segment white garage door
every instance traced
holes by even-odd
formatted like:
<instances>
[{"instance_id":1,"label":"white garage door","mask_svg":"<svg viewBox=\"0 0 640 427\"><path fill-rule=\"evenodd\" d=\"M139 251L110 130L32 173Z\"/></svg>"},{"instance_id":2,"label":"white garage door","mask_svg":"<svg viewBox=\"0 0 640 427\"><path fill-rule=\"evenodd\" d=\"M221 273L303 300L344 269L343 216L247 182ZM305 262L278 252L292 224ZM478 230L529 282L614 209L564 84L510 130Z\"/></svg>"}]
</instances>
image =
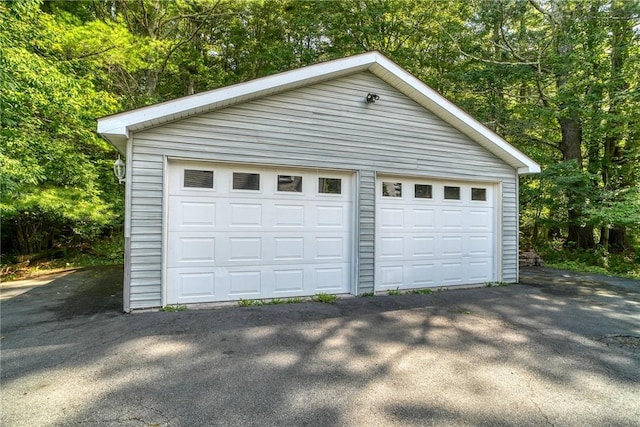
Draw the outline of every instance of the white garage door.
<instances>
[{"instance_id":1,"label":"white garage door","mask_svg":"<svg viewBox=\"0 0 640 427\"><path fill-rule=\"evenodd\" d=\"M376 261L375 290L404 289L483 283L494 281L496 276L496 235L495 185L449 182L401 177L378 177L376 185Z\"/></svg>"},{"instance_id":2,"label":"white garage door","mask_svg":"<svg viewBox=\"0 0 640 427\"><path fill-rule=\"evenodd\" d=\"M279 169L199 163L171 162L169 169L169 203L166 297L166 304L223 301L256 298L269 298L311 295L318 293L345 293L350 292L352 245L353 203L352 174L339 172Z\"/></svg>"}]
</instances>

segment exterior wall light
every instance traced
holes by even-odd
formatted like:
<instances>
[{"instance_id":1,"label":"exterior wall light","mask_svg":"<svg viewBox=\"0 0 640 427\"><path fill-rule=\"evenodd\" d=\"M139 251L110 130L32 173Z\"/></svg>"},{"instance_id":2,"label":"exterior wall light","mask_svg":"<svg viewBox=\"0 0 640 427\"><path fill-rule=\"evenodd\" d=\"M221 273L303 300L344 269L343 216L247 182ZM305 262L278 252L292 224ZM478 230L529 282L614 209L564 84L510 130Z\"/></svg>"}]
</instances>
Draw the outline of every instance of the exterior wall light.
<instances>
[{"instance_id":1,"label":"exterior wall light","mask_svg":"<svg viewBox=\"0 0 640 427\"><path fill-rule=\"evenodd\" d=\"M375 93L368 93L366 97L366 102L369 103L375 103L381 97Z\"/></svg>"},{"instance_id":2,"label":"exterior wall light","mask_svg":"<svg viewBox=\"0 0 640 427\"><path fill-rule=\"evenodd\" d=\"M125 163L121 158L119 154L118 157L113 166L113 171L118 180L119 183L121 184L125 182L125 179L126 167Z\"/></svg>"}]
</instances>

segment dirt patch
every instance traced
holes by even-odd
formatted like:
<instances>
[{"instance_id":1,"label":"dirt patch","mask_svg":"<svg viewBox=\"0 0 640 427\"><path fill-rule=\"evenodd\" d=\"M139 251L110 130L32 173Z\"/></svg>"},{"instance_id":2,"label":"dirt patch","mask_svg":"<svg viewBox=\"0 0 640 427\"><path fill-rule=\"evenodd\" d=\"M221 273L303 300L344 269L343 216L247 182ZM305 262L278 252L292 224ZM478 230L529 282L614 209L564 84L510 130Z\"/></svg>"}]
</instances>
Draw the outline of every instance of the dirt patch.
<instances>
[{"instance_id":1,"label":"dirt patch","mask_svg":"<svg viewBox=\"0 0 640 427\"><path fill-rule=\"evenodd\" d=\"M624 279L559 270L541 267L522 267L520 274L520 284L532 286L539 288L544 293L555 296L574 297L589 296L608 291L629 296L638 294L640 290L640 282L628 279Z\"/></svg>"},{"instance_id":2,"label":"dirt patch","mask_svg":"<svg viewBox=\"0 0 640 427\"><path fill-rule=\"evenodd\" d=\"M599 340L601 342L609 346L622 347L636 350L640 350L640 336L630 335L608 335Z\"/></svg>"},{"instance_id":3,"label":"dirt patch","mask_svg":"<svg viewBox=\"0 0 640 427\"><path fill-rule=\"evenodd\" d=\"M70 318L80 315L90 315L112 311L122 312L123 266L111 266L95 267L84 270L82 275L75 274L75 277L79 282L77 287L66 297L60 305L55 308L56 314L58 319Z\"/></svg>"}]
</instances>

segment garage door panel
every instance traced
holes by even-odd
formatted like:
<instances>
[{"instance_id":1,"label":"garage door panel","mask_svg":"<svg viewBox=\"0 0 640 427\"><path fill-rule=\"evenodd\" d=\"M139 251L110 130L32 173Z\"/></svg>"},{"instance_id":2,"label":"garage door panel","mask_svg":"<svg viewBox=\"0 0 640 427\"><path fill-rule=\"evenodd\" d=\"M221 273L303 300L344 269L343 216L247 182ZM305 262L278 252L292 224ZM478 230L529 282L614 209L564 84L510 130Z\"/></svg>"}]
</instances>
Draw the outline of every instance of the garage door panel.
<instances>
[{"instance_id":1,"label":"garage door panel","mask_svg":"<svg viewBox=\"0 0 640 427\"><path fill-rule=\"evenodd\" d=\"M340 206L317 206L315 211L316 215L315 222L319 228L343 228L348 222L348 218L344 207Z\"/></svg>"},{"instance_id":2,"label":"garage door panel","mask_svg":"<svg viewBox=\"0 0 640 427\"><path fill-rule=\"evenodd\" d=\"M315 260L337 260L343 259L345 254L348 249L347 243L347 239L341 236L335 237L315 237Z\"/></svg>"},{"instance_id":3,"label":"garage door panel","mask_svg":"<svg viewBox=\"0 0 640 427\"><path fill-rule=\"evenodd\" d=\"M442 230L447 231L462 231L463 223L463 209L442 209L441 214L441 218Z\"/></svg>"},{"instance_id":4,"label":"garage door panel","mask_svg":"<svg viewBox=\"0 0 640 427\"><path fill-rule=\"evenodd\" d=\"M451 285L460 284L464 284L463 277L463 268L462 262L442 262L441 266L442 278L441 280L442 284Z\"/></svg>"},{"instance_id":5,"label":"garage door panel","mask_svg":"<svg viewBox=\"0 0 640 427\"><path fill-rule=\"evenodd\" d=\"M491 240L492 240L490 235L483 235L477 236L468 236L466 240L466 249L469 256L476 257L490 257L492 248Z\"/></svg>"},{"instance_id":6,"label":"garage door panel","mask_svg":"<svg viewBox=\"0 0 640 427\"><path fill-rule=\"evenodd\" d=\"M388 258L405 257L405 246L403 237L381 237L380 240L381 244L380 253L380 257L384 259Z\"/></svg>"},{"instance_id":7,"label":"garage door panel","mask_svg":"<svg viewBox=\"0 0 640 427\"><path fill-rule=\"evenodd\" d=\"M467 279L469 284L480 283L484 283L492 281L492 279L487 272L491 270L489 269L491 260L489 257L483 260L481 259L474 258L474 260L468 262L467 275Z\"/></svg>"},{"instance_id":8,"label":"garage door panel","mask_svg":"<svg viewBox=\"0 0 640 427\"><path fill-rule=\"evenodd\" d=\"M295 261L304 261L305 257L305 252L304 248L305 244L305 237L275 237L273 237L275 249L276 250L272 252L274 255L273 261L282 261L286 262Z\"/></svg>"},{"instance_id":9,"label":"garage door panel","mask_svg":"<svg viewBox=\"0 0 640 427\"><path fill-rule=\"evenodd\" d=\"M433 263L424 264L426 263L416 263L411 266L411 288L431 287L437 284L436 277L436 265Z\"/></svg>"},{"instance_id":10,"label":"garage door panel","mask_svg":"<svg viewBox=\"0 0 640 427\"><path fill-rule=\"evenodd\" d=\"M435 246L436 240L435 236L411 236L412 242L412 249L411 251L413 258L435 257Z\"/></svg>"},{"instance_id":11,"label":"garage door panel","mask_svg":"<svg viewBox=\"0 0 640 427\"><path fill-rule=\"evenodd\" d=\"M249 261L254 262L263 260L262 237L229 237L228 240L229 243L228 247L229 255L228 260L232 262L241 261Z\"/></svg>"},{"instance_id":12,"label":"garage door panel","mask_svg":"<svg viewBox=\"0 0 640 427\"><path fill-rule=\"evenodd\" d=\"M237 297L251 295L261 295L262 274L260 270L253 270L251 271L239 271L229 272L229 295Z\"/></svg>"},{"instance_id":13,"label":"garage door panel","mask_svg":"<svg viewBox=\"0 0 640 427\"><path fill-rule=\"evenodd\" d=\"M216 257L215 255L216 241L215 235L210 232L203 233L191 232L184 232L174 236L175 233L169 233L173 243L169 246L168 255L168 267L177 267L181 266L185 267L214 266Z\"/></svg>"},{"instance_id":14,"label":"garage door panel","mask_svg":"<svg viewBox=\"0 0 640 427\"><path fill-rule=\"evenodd\" d=\"M170 185L167 266L167 303L204 302L259 298L306 296L320 292L341 293L349 292L352 273L351 255L353 214L351 187L352 174L316 171L280 171L273 168L259 168L199 163L191 168L202 167L213 172L215 188L208 191L196 191L182 188L174 182ZM233 190L234 181L232 176L234 172L259 174L260 191ZM169 174L173 180L182 179L183 170L192 167L180 162L170 165ZM332 181L321 195L318 191L319 177L341 180L339 185ZM343 194L332 194L337 187Z\"/></svg>"},{"instance_id":15,"label":"garage door panel","mask_svg":"<svg viewBox=\"0 0 640 427\"><path fill-rule=\"evenodd\" d=\"M493 219L493 209L486 209L481 211L476 210L472 210L468 213L468 217L469 227L472 231L484 231L488 232L492 229Z\"/></svg>"},{"instance_id":16,"label":"garage door panel","mask_svg":"<svg viewBox=\"0 0 640 427\"><path fill-rule=\"evenodd\" d=\"M217 269L207 268L168 268L167 279L172 285L167 291L167 298L174 303L188 303L199 302L205 299L215 301L219 296L219 292L216 288L219 284L219 275Z\"/></svg>"},{"instance_id":17,"label":"garage door panel","mask_svg":"<svg viewBox=\"0 0 640 427\"><path fill-rule=\"evenodd\" d=\"M305 205L295 205L279 204L275 206L275 227L297 227L301 228L305 226Z\"/></svg>"},{"instance_id":18,"label":"garage door panel","mask_svg":"<svg viewBox=\"0 0 640 427\"><path fill-rule=\"evenodd\" d=\"M188 231L196 229L202 231L213 230L216 226L216 211L217 207L215 202L205 202L198 198L188 197L176 197L172 202L172 208L169 215L169 222L170 226L169 231Z\"/></svg>"},{"instance_id":19,"label":"garage door panel","mask_svg":"<svg viewBox=\"0 0 640 427\"><path fill-rule=\"evenodd\" d=\"M378 218L380 229L401 229L405 226L404 219L405 210L400 208L380 207Z\"/></svg>"},{"instance_id":20,"label":"garage door panel","mask_svg":"<svg viewBox=\"0 0 640 427\"><path fill-rule=\"evenodd\" d=\"M398 265L387 265L379 267L377 270L379 274L380 282L380 290L390 289L394 289L405 285L404 274L404 264Z\"/></svg>"},{"instance_id":21,"label":"garage door panel","mask_svg":"<svg viewBox=\"0 0 640 427\"><path fill-rule=\"evenodd\" d=\"M279 294L286 293L299 294L303 293L305 281L305 271L301 268L295 268L277 269L277 268L273 270L274 274L274 294Z\"/></svg>"},{"instance_id":22,"label":"garage door panel","mask_svg":"<svg viewBox=\"0 0 640 427\"><path fill-rule=\"evenodd\" d=\"M349 273L346 265L333 265L335 266L317 267L315 269L315 293L318 292L337 293L342 291L348 285L349 277Z\"/></svg>"},{"instance_id":23,"label":"garage door panel","mask_svg":"<svg viewBox=\"0 0 640 427\"><path fill-rule=\"evenodd\" d=\"M436 224L436 217L434 209L412 209L413 217L413 228L422 230L427 231L434 231Z\"/></svg>"},{"instance_id":24,"label":"garage door panel","mask_svg":"<svg viewBox=\"0 0 640 427\"><path fill-rule=\"evenodd\" d=\"M440 256L444 258L459 258L463 256L462 236L456 235L448 235L446 236L442 236L440 240Z\"/></svg>"},{"instance_id":25,"label":"garage door panel","mask_svg":"<svg viewBox=\"0 0 640 427\"><path fill-rule=\"evenodd\" d=\"M229 212L230 214L226 223L230 227L261 227L263 223L262 205L257 203L229 203Z\"/></svg>"}]
</instances>

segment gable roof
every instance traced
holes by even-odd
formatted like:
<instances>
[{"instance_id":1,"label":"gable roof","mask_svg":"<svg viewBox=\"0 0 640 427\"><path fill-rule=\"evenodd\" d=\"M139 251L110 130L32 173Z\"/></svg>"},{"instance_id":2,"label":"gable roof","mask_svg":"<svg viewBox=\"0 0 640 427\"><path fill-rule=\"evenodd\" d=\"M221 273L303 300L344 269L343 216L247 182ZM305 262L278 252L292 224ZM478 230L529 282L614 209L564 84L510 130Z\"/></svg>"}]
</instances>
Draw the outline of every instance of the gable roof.
<instances>
[{"instance_id":1,"label":"gable roof","mask_svg":"<svg viewBox=\"0 0 640 427\"><path fill-rule=\"evenodd\" d=\"M125 153L126 143L131 133L169 122L219 109L266 96L325 81L362 71L369 71L425 108L516 169L519 174L540 173L540 166L535 162L471 116L379 52L375 51L325 62L261 78L152 105L105 117L98 120L97 132L111 142L121 153Z\"/></svg>"}]
</instances>

